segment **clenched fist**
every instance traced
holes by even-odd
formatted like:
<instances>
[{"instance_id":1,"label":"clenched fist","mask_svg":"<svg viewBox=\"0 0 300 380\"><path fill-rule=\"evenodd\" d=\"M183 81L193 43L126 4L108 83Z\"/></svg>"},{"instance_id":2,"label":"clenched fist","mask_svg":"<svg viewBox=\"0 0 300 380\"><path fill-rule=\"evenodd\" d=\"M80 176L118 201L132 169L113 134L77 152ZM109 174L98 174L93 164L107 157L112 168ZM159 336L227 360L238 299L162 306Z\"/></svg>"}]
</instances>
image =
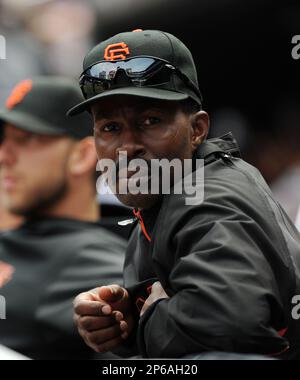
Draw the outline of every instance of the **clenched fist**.
<instances>
[{"instance_id":1,"label":"clenched fist","mask_svg":"<svg viewBox=\"0 0 300 380\"><path fill-rule=\"evenodd\" d=\"M134 326L134 322L131 311L131 304L127 290L117 285L110 285L97 288L81 294L76 297L74 301L74 320L78 328L79 333L82 337L87 345L97 352L101 353L106 352L118 347L129 336L132 331Z\"/></svg>"}]
</instances>

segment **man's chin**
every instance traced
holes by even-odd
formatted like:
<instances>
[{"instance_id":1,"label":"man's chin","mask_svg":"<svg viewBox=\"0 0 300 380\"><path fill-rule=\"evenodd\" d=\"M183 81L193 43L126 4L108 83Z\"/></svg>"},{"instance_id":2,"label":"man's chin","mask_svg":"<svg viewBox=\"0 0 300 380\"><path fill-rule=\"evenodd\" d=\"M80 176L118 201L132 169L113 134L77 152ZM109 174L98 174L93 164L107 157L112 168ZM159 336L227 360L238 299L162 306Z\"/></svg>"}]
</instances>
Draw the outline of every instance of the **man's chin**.
<instances>
[{"instance_id":1,"label":"man's chin","mask_svg":"<svg viewBox=\"0 0 300 380\"><path fill-rule=\"evenodd\" d=\"M28 207L29 202L24 199L26 198L22 196L21 197L19 193L15 192L16 193L10 193L4 192L0 195L2 195L1 200L1 207L7 212L14 215L19 216L24 216Z\"/></svg>"},{"instance_id":2,"label":"man's chin","mask_svg":"<svg viewBox=\"0 0 300 380\"><path fill-rule=\"evenodd\" d=\"M159 194L135 194L137 195L129 194L116 194L116 196L122 204L123 203L125 206L129 207L141 209L146 209L150 208L156 204L161 197L161 195Z\"/></svg>"}]
</instances>

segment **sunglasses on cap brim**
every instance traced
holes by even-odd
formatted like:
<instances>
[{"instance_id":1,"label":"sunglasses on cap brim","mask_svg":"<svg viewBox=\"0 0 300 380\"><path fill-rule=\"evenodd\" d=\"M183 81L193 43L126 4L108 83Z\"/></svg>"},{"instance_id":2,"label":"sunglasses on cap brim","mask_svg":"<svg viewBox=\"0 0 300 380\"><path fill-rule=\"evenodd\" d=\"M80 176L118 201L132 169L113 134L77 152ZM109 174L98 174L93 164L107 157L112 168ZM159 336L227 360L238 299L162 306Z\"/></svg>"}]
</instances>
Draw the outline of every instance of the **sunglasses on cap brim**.
<instances>
[{"instance_id":1,"label":"sunglasses on cap brim","mask_svg":"<svg viewBox=\"0 0 300 380\"><path fill-rule=\"evenodd\" d=\"M79 80L80 88L86 100L94 96L102 93L112 88L128 85L128 83L136 87L155 87L169 83L174 74L178 77L197 94L202 102L202 97L200 92L196 85L184 74L178 69L166 61L152 57L138 57L120 61L101 61L93 65L84 71ZM126 80L124 81L124 76Z\"/></svg>"}]
</instances>

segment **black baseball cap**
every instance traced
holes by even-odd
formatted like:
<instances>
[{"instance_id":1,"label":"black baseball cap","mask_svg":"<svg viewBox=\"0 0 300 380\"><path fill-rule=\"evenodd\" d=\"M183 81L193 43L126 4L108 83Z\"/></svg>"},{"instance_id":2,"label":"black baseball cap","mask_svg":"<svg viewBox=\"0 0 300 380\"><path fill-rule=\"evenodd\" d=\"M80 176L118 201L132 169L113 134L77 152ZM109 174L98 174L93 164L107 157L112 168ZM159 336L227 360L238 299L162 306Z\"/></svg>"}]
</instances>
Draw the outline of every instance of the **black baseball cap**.
<instances>
[{"instance_id":1,"label":"black baseball cap","mask_svg":"<svg viewBox=\"0 0 300 380\"><path fill-rule=\"evenodd\" d=\"M93 134L91 115L85 114L73 119L68 118L66 115L67 110L76 102L81 102L83 99L81 92L76 81L65 77L45 76L21 81L12 91L6 102L6 108L0 110L0 131L4 123L9 123L14 125L18 128L31 132L43 135L49 135L56 136L65 135L80 140Z\"/></svg>"},{"instance_id":2,"label":"black baseball cap","mask_svg":"<svg viewBox=\"0 0 300 380\"><path fill-rule=\"evenodd\" d=\"M74 115L90 109L91 103L110 96L123 95L136 96L162 100L178 101L191 98L201 107L202 99L198 84L197 73L192 55L189 49L176 37L166 32L155 30L143 30L139 29L131 32L120 33L102 42L93 48L86 56L83 63L83 73L92 66L102 61L110 61L127 60L131 58L142 57L152 57L166 61L180 71L193 85L197 90L181 79L174 76L169 83L155 87L138 87L128 84L104 91L89 98L69 110L68 115Z\"/></svg>"}]
</instances>

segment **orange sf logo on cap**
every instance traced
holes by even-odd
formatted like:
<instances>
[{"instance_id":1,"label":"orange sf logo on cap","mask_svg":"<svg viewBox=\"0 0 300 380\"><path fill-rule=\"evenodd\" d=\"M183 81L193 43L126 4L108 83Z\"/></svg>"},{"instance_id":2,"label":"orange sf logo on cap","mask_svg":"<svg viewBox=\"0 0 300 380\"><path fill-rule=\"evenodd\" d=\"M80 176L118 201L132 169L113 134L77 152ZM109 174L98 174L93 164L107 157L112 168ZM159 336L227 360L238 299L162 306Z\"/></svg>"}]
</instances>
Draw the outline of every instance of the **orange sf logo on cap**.
<instances>
[{"instance_id":1,"label":"orange sf logo on cap","mask_svg":"<svg viewBox=\"0 0 300 380\"><path fill-rule=\"evenodd\" d=\"M122 60L126 59L126 55L129 55L130 53L129 49L126 43L122 42L118 43L108 45L105 49L104 56L105 61L106 60Z\"/></svg>"},{"instance_id":2,"label":"orange sf logo on cap","mask_svg":"<svg viewBox=\"0 0 300 380\"><path fill-rule=\"evenodd\" d=\"M21 82L13 89L13 90L8 98L6 102L6 106L9 110L13 108L23 100L27 93L31 91L32 87L32 80L25 80Z\"/></svg>"}]
</instances>

